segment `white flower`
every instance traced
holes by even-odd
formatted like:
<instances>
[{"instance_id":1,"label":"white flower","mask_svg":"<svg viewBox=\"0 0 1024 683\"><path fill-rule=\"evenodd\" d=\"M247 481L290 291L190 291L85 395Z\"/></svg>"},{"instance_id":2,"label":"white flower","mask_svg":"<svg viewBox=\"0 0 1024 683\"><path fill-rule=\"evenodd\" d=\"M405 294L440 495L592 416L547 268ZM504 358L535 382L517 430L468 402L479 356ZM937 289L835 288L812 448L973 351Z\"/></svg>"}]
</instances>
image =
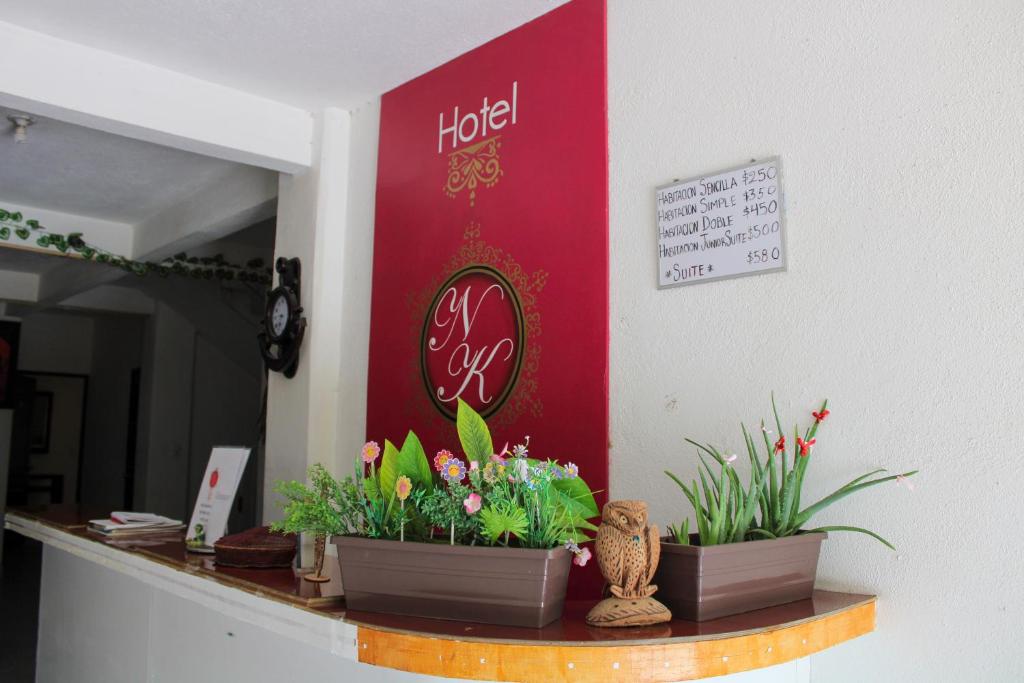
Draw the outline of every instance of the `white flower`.
<instances>
[{"instance_id":1,"label":"white flower","mask_svg":"<svg viewBox=\"0 0 1024 683\"><path fill-rule=\"evenodd\" d=\"M515 459L512 466L514 477L521 482L527 482L529 479L530 468L526 459Z\"/></svg>"}]
</instances>

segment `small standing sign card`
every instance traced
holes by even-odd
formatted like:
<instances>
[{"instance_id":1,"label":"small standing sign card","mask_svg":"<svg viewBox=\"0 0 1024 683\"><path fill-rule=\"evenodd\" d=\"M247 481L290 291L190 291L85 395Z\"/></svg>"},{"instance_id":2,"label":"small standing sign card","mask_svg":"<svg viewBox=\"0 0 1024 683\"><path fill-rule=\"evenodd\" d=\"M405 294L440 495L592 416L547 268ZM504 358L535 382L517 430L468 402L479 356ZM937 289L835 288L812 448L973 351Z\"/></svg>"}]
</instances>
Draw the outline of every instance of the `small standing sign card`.
<instances>
[{"instance_id":1,"label":"small standing sign card","mask_svg":"<svg viewBox=\"0 0 1024 683\"><path fill-rule=\"evenodd\" d=\"M212 552L214 543L225 534L229 515L251 450L243 447L216 447L212 450L193 512L186 537L186 547L193 552Z\"/></svg>"},{"instance_id":2,"label":"small standing sign card","mask_svg":"<svg viewBox=\"0 0 1024 683\"><path fill-rule=\"evenodd\" d=\"M658 239L659 288L663 288L786 269L780 162L778 156L728 170L662 186L656 192Z\"/></svg>"}]
</instances>

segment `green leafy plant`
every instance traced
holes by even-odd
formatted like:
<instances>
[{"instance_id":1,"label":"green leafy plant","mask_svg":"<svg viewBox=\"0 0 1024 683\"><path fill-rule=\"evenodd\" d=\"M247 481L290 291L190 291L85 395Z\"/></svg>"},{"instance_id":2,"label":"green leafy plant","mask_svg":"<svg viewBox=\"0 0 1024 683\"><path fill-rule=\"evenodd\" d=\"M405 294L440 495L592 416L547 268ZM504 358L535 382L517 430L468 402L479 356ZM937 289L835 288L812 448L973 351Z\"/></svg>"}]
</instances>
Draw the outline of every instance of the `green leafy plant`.
<instances>
[{"instance_id":1,"label":"green leafy plant","mask_svg":"<svg viewBox=\"0 0 1024 683\"><path fill-rule=\"evenodd\" d=\"M495 545L529 548L551 548L564 545L575 553L577 564L584 564L591 551L579 547L596 528L589 520L600 515L594 496L573 463L561 464L529 457L529 438L509 451L507 447L495 454L491 434L485 420L465 402L458 403L456 430L466 459L461 459L445 448L436 454L431 465L417 436L410 430L400 449L386 439L383 452L375 441L366 443L356 461L355 474L337 482L320 465L310 471L314 490L326 493L327 503L298 481L280 484L274 489L288 498L286 517L295 523L280 523L279 529L298 528L309 519L330 518L330 533L346 533L375 538Z\"/></svg>"},{"instance_id":2,"label":"green leafy plant","mask_svg":"<svg viewBox=\"0 0 1024 683\"><path fill-rule=\"evenodd\" d=\"M231 281L268 285L272 283L272 270L259 258L251 259L244 264L233 263L225 259L222 254L198 257L181 252L157 262L151 261L138 261L108 251L87 242L82 232L72 232L66 235L51 231L34 219L25 219L21 212L0 208L0 241L47 250L53 249L61 254L77 256L82 259L116 267L139 276L154 274L164 277L176 275L208 280Z\"/></svg>"},{"instance_id":3,"label":"green leafy plant","mask_svg":"<svg viewBox=\"0 0 1024 683\"><path fill-rule=\"evenodd\" d=\"M772 430L762 421L760 425L764 444L765 456L759 457L756 442L745 425L741 425L750 467L749 483L745 486L733 466L737 455L724 455L712 445L686 440L697 448L700 489L694 479L688 487L672 472L665 472L681 489L694 511L699 541L702 546L751 540L779 538L802 533L829 531L849 531L867 534L894 550L891 543L876 533L860 527L837 525L803 529L814 515L849 495L866 488L890 481L901 482L918 471L879 477L887 470L877 469L854 479L818 501L802 508L801 494L807 470L812 459L819 426L830 414L826 399L819 410L811 412L815 422L801 436L798 428L794 427L791 455L787 453L786 437L772 396L772 407L779 439L771 439ZM681 525L668 528L678 543L689 543L689 518ZM708 460L717 464L717 475Z\"/></svg>"},{"instance_id":4,"label":"green leafy plant","mask_svg":"<svg viewBox=\"0 0 1024 683\"><path fill-rule=\"evenodd\" d=\"M271 530L283 533L301 533L326 536L342 532L345 527L345 521L334 503L339 496L340 485L321 464L314 464L307 472L311 486L295 480L278 482L273 490L284 497L286 501L282 504L284 515L283 519L271 525Z\"/></svg>"}]
</instances>

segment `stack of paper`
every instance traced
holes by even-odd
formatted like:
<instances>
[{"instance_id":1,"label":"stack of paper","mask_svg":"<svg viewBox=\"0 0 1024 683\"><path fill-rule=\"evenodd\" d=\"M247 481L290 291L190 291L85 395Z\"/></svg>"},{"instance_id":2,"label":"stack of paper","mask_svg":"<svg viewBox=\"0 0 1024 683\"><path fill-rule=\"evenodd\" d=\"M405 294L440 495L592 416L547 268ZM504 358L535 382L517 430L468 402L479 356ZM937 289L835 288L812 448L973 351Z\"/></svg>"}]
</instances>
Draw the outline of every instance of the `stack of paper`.
<instances>
[{"instance_id":1,"label":"stack of paper","mask_svg":"<svg viewBox=\"0 0 1024 683\"><path fill-rule=\"evenodd\" d=\"M118 511L111 514L109 519L102 519L90 520L88 528L93 531L110 536L119 536L174 532L180 531L186 527L180 520L174 520L157 514Z\"/></svg>"}]
</instances>

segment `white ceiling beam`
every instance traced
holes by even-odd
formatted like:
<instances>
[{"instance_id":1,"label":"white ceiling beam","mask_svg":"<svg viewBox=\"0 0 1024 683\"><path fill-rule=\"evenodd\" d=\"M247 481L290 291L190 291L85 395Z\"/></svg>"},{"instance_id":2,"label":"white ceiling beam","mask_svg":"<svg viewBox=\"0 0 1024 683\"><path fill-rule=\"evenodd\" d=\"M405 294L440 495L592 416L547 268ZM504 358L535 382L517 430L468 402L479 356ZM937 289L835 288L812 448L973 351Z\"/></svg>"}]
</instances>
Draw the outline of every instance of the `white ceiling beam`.
<instances>
[{"instance_id":1,"label":"white ceiling beam","mask_svg":"<svg viewBox=\"0 0 1024 683\"><path fill-rule=\"evenodd\" d=\"M132 251L123 255L142 261L159 261L180 251L189 251L275 215L278 189L277 177L249 167L238 167L214 183L205 186L192 195L136 226ZM125 277L134 277L115 267L93 263L77 264L55 268L43 274L38 287L38 304L42 307L55 306L74 296ZM90 240L87 232L84 239Z\"/></svg>"},{"instance_id":2,"label":"white ceiling beam","mask_svg":"<svg viewBox=\"0 0 1024 683\"><path fill-rule=\"evenodd\" d=\"M81 293L64 300L61 304L61 308L88 310L127 314L146 315L153 313L155 301L137 288L108 285L103 285L90 291Z\"/></svg>"},{"instance_id":3,"label":"white ceiling beam","mask_svg":"<svg viewBox=\"0 0 1024 683\"><path fill-rule=\"evenodd\" d=\"M0 35L4 35L4 58L0 59L0 105L157 144L286 173L298 173L311 165L313 124L311 115L305 110L107 52L0 22Z\"/></svg>"},{"instance_id":4,"label":"white ceiling beam","mask_svg":"<svg viewBox=\"0 0 1024 683\"><path fill-rule=\"evenodd\" d=\"M24 220L35 219L48 231L66 235L73 232L82 232L91 245L119 254L131 254L133 250L133 226L127 223L121 223L54 211L22 204L0 197L0 208L21 213ZM22 245L35 246L35 237L25 244L13 237L8 242L16 246Z\"/></svg>"},{"instance_id":5,"label":"white ceiling beam","mask_svg":"<svg viewBox=\"0 0 1024 683\"><path fill-rule=\"evenodd\" d=\"M31 303L37 301L40 278L39 274L4 270L0 274L0 298L6 302L16 302Z\"/></svg>"},{"instance_id":6,"label":"white ceiling beam","mask_svg":"<svg viewBox=\"0 0 1024 683\"><path fill-rule=\"evenodd\" d=\"M238 167L214 182L203 187L191 195L135 226L133 259L159 260L179 251L188 250L220 238L275 215L278 191L278 177L249 167Z\"/></svg>"}]
</instances>

